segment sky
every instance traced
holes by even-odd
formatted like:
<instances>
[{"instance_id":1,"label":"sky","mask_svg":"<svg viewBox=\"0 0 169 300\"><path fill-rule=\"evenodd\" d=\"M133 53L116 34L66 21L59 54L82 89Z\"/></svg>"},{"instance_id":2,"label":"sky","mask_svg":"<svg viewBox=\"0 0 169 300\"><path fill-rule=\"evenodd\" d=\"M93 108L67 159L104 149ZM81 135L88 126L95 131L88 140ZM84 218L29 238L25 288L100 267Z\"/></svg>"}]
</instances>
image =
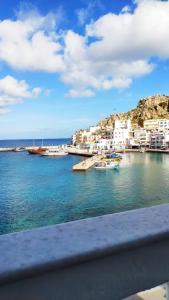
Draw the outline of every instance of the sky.
<instances>
[{"instance_id":1,"label":"sky","mask_svg":"<svg viewBox=\"0 0 169 300\"><path fill-rule=\"evenodd\" d=\"M123 112L135 107L139 99L156 94L169 94L169 1L155 0L60 0L51 1L47 0L22 1L14 0L0 1L0 139L45 138L53 138L70 137L75 130L97 124L99 120L113 113Z\"/></svg>"}]
</instances>

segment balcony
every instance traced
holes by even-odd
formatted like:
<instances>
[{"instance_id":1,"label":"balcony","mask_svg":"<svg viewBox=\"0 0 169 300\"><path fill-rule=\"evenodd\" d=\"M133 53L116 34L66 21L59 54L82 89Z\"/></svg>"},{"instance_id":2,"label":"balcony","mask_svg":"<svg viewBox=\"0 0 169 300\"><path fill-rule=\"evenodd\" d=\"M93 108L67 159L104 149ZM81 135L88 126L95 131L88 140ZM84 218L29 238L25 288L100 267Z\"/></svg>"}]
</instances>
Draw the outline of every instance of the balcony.
<instances>
[{"instance_id":1,"label":"balcony","mask_svg":"<svg viewBox=\"0 0 169 300\"><path fill-rule=\"evenodd\" d=\"M151 288L169 281L169 205L161 205L149 208L146 208L88 219L22 232L4 235L0 236L0 299L5 300L79 300L90 300L94 299L101 300L120 300L141 291Z\"/></svg>"}]
</instances>

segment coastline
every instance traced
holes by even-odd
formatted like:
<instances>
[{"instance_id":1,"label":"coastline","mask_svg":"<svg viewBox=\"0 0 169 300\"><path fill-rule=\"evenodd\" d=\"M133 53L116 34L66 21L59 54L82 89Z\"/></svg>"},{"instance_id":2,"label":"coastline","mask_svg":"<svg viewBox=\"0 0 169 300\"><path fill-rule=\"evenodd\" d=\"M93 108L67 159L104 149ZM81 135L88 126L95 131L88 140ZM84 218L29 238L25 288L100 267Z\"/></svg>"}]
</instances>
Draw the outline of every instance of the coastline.
<instances>
[{"instance_id":1,"label":"coastline","mask_svg":"<svg viewBox=\"0 0 169 300\"><path fill-rule=\"evenodd\" d=\"M51 149L53 149L59 146L63 146L67 149L69 154L72 155L76 155L90 157L96 155L93 153L89 152L82 149L79 149L75 147L71 146L67 144L63 144L65 145L47 145L40 147L46 149L46 148ZM30 146L22 147L19 146L15 147L0 147L0 152L18 152L22 151L35 150L39 148L39 146ZM139 153L141 152L140 149L125 149L125 151L119 150L114 151L117 153ZM169 152L169 150L153 149L145 149L144 153L145 152L158 153L164 153L168 154Z\"/></svg>"}]
</instances>

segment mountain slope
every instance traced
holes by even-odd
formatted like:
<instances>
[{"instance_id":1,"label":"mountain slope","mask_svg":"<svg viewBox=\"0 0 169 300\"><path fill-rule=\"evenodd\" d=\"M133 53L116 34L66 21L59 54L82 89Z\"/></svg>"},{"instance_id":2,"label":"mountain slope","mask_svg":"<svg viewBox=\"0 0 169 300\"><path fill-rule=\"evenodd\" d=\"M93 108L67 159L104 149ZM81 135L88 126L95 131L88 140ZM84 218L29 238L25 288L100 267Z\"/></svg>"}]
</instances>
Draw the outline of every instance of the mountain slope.
<instances>
[{"instance_id":1,"label":"mountain slope","mask_svg":"<svg viewBox=\"0 0 169 300\"><path fill-rule=\"evenodd\" d=\"M154 95L156 96L151 96L140 100L136 108L129 111L125 113L113 114L101 121L100 121L98 125L100 125L104 127L107 125L112 125L115 120L122 120L131 119L132 126L135 127L141 126L142 127L145 120L152 119L161 119L168 118L169 120L169 96L163 95Z\"/></svg>"}]
</instances>

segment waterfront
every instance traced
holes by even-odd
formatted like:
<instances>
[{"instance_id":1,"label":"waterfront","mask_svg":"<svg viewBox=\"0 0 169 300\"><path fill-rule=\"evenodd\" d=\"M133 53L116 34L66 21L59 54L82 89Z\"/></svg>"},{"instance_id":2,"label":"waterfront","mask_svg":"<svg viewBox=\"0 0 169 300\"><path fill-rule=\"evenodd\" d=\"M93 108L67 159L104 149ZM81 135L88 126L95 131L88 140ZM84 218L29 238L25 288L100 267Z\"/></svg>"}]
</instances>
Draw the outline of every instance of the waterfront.
<instances>
[{"instance_id":1,"label":"waterfront","mask_svg":"<svg viewBox=\"0 0 169 300\"><path fill-rule=\"evenodd\" d=\"M13 153L0 153L0 184L1 188L0 197L0 234L11 232L70 221L83 218L105 214L118 212L141 207L150 206L168 202L168 192L169 186L168 182L169 172L169 156L165 154L151 153L129 153L125 154L122 164L119 170L114 170L100 171L93 169L86 172L76 173L72 172L72 166L84 158L71 155L61 158L46 158L38 156L31 156L25 152Z\"/></svg>"}]
</instances>

